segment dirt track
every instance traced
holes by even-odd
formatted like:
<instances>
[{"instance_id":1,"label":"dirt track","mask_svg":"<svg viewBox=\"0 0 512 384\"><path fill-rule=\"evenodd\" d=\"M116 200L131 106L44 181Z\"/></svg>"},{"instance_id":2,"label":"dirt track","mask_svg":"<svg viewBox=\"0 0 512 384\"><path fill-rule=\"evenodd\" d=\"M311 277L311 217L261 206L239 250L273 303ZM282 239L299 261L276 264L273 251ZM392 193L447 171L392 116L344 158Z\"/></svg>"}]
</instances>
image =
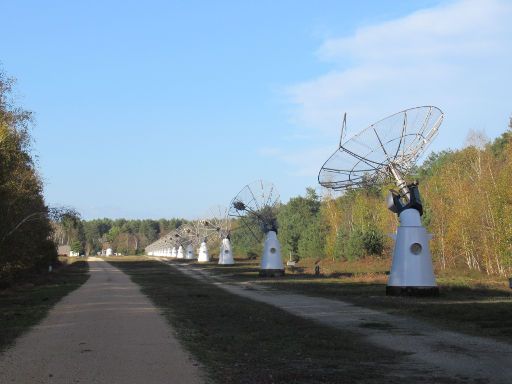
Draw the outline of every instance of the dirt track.
<instances>
[{"instance_id":1,"label":"dirt track","mask_svg":"<svg viewBox=\"0 0 512 384\"><path fill-rule=\"evenodd\" d=\"M192 277L210 282L232 293L275 306L301 317L312 319L322 324L364 335L369 342L382 347L409 354L405 362L427 370L441 373L454 381L479 384L490 383L505 384L512 383L512 345L494 340L444 330L417 320L406 317L397 316L374 310L357 306L346 302L285 292L260 284L228 282L197 266L181 264L172 265Z\"/></svg>"},{"instance_id":2,"label":"dirt track","mask_svg":"<svg viewBox=\"0 0 512 384\"><path fill-rule=\"evenodd\" d=\"M142 384L159 383L182 383L193 384L202 382L200 370L178 343L170 327L158 311L125 274L107 263L93 258L90 267L91 277L84 285L66 297L52 309L49 315L42 323L20 338L13 347L0 356L0 383L60 383L64 384L77 383Z\"/></svg>"}]
</instances>

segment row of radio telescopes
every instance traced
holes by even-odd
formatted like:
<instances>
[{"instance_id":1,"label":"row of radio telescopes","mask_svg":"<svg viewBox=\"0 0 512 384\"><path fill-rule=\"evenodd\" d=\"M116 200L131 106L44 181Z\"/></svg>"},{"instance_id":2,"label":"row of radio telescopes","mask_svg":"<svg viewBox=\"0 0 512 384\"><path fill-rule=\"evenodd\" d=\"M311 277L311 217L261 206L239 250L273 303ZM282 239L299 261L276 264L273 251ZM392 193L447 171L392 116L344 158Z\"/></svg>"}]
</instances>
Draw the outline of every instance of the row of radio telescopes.
<instances>
[{"instance_id":1,"label":"row of radio telescopes","mask_svg":"<svg viewBox=\"0 0 512 384\"><path fill-rule=\"evenodd\" d=\"M207 243L212 240L220 242L219 264L230 265L234 264L234 259L231 247L230 237L232 220L237 217L241 222L257 240L261 240L262 236L266 237L261 266L261 274L269 276L282 275L284 271L279 242L277 238L277 209L280 203L277 191L273 184L259 180L244 187L231 202L229 208L217 207L213 209L202 219L187 223L172 231L145 248L146 253L151 256L175 259L193 260L197 259L198 262L209 262L210 258Z\"/></svg>"},{"instance_id":2,"label":"row of radio telescopes","mask_svg":"<svg viewBox=\"0 0 512 384\"><path fill-rule=\"evenodd\" d=\"M338 148L323 165L318 176L319 183L324 187L338 191L393 182L396 188L389 191L387 206L394 213L398 215L400 223L394 236L395 243L392 258L392 264L386 291L387 295L438 295L438 289L434 275L429 244L432 235L428 233L421 223L423 208L417 183L406 180L411 170L437 133L443 119L443 112L433 105L412 108L396 113L369 126L346 140L346 114L344 119ZM197 258L198 262L210 262L206 240L216 237L220 242L219 264L234 264L230 241L231 220L236 217L258 239L265 238L260 266L260 276L279 276L285 274L277 233L277 210L279 203L279 196L273 184L261 180L245 186L233 199L228 209L219 209L205 218L182 226L146 247L146 254L154 256L191 260Z\"/></svg>"},{"instance_id":3,"label":"row of radio telescopes","mask_svg":"<svg viewBox=\"0 0 512 384\"><path fill-rule=\"evenodd\" d=\"M196 259L200 262L209 262L210 258L206 241L217 238L220 242L219 264L234 264L234 260L230 243L230 228L231 221L227 215L227 210L219 207L213 211L209 218L195 221L182 225L146 247L145 250L148 255L176 259L194 260Z\"/></svg>"}]
</instances>

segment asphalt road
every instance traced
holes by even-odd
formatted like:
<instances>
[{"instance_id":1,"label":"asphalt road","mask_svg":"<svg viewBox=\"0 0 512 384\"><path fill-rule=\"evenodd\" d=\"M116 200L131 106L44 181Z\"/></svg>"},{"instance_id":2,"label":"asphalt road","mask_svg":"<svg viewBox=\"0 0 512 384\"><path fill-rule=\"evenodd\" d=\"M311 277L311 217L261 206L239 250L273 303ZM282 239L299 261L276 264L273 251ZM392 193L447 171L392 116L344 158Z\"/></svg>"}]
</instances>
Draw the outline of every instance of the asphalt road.
<instances>
[{"instance_id":1,"label":"asphalt road","mask_svg":"<svg viewBox=\"0 0 512 384\"><path fill-rule=\"evenodd\" d=\"M14 346L0 355L0 384L15 383L46 383L65 384L78 383L91 384L95 383L122 384L180 383L193 384L203 382L200 369L178 342L173 334L173 330L150 301L146 298L124 273L103 261L93 258L89 261L91 276L87 282L56 305L45 320L19 339Z\"/></svg>"}]
</instances>

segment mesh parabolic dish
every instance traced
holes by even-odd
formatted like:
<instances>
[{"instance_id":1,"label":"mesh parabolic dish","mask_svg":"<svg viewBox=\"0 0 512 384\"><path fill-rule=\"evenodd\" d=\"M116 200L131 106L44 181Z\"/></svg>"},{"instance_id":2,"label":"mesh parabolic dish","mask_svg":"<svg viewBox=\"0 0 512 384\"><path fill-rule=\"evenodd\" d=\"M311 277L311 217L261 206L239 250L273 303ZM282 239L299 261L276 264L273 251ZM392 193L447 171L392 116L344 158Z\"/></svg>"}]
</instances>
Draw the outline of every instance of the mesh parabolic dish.
<instances>
[{"instance_id":1,"label":"mesh parabolic dish","mask_svg":"<svg viewBox=\"0 0 512 384\"><path fill-rule=\"evenodd\" d=\"M228 216L239 218L244 226L251 232L255 239L260 240L262 235L272 230L276 232L277 224L277 210L280 204L280 198L276 188L272 183L259 180L245 186L231 201Z\"/></svg>"},{"instance_id":2,"label":"mesh parabolic dish","mask_svg":"<svg viewBox=\"0 0 512 384\"><path fill-rule=\"evenodd\" d=\"M203 225L211 229L217 237L221 240L228 236L230 232L231 228L231 221L228 215L228 207L218 205L210 208L208 213L203 217L205 217L202 221Z\"/></svg>"},{"instance_id":3,"label":"mesh parabolic dish","mask_svg":"<svg viewBox=\"0 0 512 384\"><path fill-rule=\"evenodd\" d=\"M190 244L195 245L199 243L198 239L198 235L195 228L192 224L188 223L186 224L182 224L177 230L175 236L180 245L184 246L188 246Z\"/></svg>"},{"instance_id":4,"label":"mesh parabolic dish","mask_svg":"<svg viewBox=\"0 0 512 384\"><path fill-rule=\"evenodd\" d=\"M195 228L195 230L201 241L205 241L212 236L216 235L217 231L215 230L217 229L210 225L207 225L207 221L203 219L199 219L194 221L193 224Z\"/></svg>"},{"instance_id":5,"label":"mesh parabolic dish","mask_svg":"<svg viewBox=\"0 0 512 384\"><path fill-rule=\"evenodd\" d=\"M228 214L229 216L238 217L254 216L260 220L266 220L268 215L275 214L280 201L279 193L272 183L261 180L256 181L247 185L235 196L231 202ZM274 217L268 219L274 219Z\"/></svg>"},{"instance_id":6,"label":"mesh parabolic dish","mask_svg":"<svg viewBox=\"0 0 512 384\"><path fill-rule=\"evenodd\" d=\"M423 106L408 109L389 116L369 126L342 143L336 151L323 165L318 176L318 181L322 186L336 190L340 190L365 184L379 182L390 176L389 166L391 165L402 174L406 174L416 162L436 135L443 119L443 112L435 106Z\"/></svg>"}]
</instances>

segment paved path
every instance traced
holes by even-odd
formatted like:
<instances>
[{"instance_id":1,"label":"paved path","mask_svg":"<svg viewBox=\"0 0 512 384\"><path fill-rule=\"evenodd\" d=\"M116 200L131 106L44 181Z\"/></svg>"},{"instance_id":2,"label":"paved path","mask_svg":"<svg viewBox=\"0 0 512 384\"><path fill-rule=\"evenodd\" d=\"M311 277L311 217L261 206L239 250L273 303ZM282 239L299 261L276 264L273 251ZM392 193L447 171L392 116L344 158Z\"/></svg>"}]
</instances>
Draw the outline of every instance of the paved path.
<instances>
[{"instance_id":1,"label":"paved path","mask_svg":"<svg viewBox=\"0 0 512 384\"><path fill-rule=\"evenodd\" d=\"M193 277L208 281L232 293L281 308L295 315L314 320L324 324L364 335L368 341L382 347L410 354L408 358L425 368L437 372L442 372L453 380L479 384L488 383L512 384L512 345L484 338L444 330L414 319L389 314L336 300L288 293L259 284L227 282L200 267L184 264L173 264L176 268Z\"/></svg>"},{"instance_id":2,"label":"paved path","mask_svg":"<svg viewBox=\"0 0 512 384\"><path fill-rule=\"evenodd\" d=\"M169 325L152 304L130 280L128 276L104 261L96 259L89 263L91 276L87 282L56 305L44 321L19 339L13 347L0 356L0 384L16 383L25 384L35 383L70 384L74 383L93 384L150 384L174 383L193 384L202 382L199 369L178 343Z\"/></svg>"}]
</instances>

